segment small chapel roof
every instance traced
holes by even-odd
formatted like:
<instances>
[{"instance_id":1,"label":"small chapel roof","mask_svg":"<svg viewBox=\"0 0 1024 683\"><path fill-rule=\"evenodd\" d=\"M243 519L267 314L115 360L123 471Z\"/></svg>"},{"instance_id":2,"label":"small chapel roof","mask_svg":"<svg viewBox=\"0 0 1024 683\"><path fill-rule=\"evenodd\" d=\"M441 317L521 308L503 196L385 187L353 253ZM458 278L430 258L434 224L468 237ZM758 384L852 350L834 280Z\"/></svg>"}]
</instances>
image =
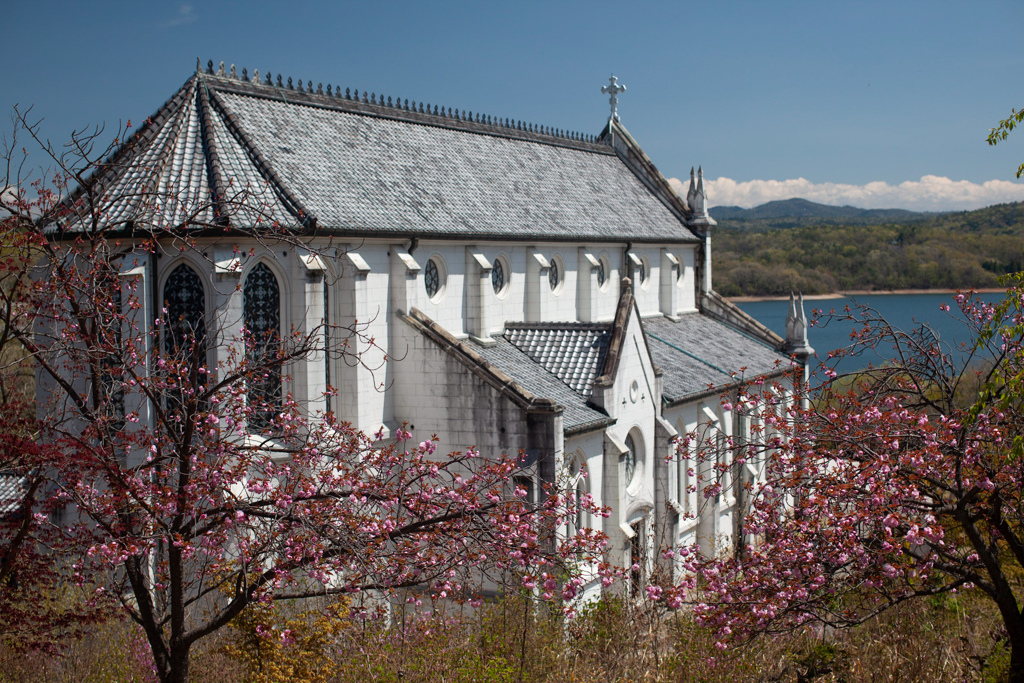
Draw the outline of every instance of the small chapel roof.
<instances>
[{"instance_id":1,"label":"small chapel roof","mask_svg":"<svg viewBox=\"0 0 1024 683\"><path fill-rule=\"evenodd\" d=\"M550 399L563 407L563 429L567 434L580 433L604 427L615 422L603 412L587 403L593 381L587 386L586 393L574 388L543 363L539 362L509 340L506 336L498 338L493 346L481 347L476 351L487 361L508 374L533 395ZM576 353L569 356L587 355Z\"/></svg>"},{"instance_id":2,"label":"small chapel roof","mask_svg":"<svg viewBox=\"0 0 1024 683\"><path fill-rule=\"evenodd\" d=\"M198 70L108 161L99 179L104 187L103 219L110 227L138 228L146 222L169 226L188 219L192 225L243 229L274 224L359 236L624 241L690 242L698 239L686 224L691 209L664 182L638 149L631 155L616 149L609 133L622 125L611 121L601 135L585 135L459 110L336 88L273 79L212 69Z\"/></svg>"},{"instance_id":3,"label":"small chapel roof","mask_svg":"<svg viewBox=\"0 0 1024 683\"><path fill-rule=\"evenodd\" d=\"M563 382L568 388L588 399L592 393L594 380L601 374L608 351L612 328L611 323L506 323L503 337L531 360Z\"/></svg>"},{"instance_id":4,"label":"small chapel roof","mask_svg":"<svg viewBox=\"0 0 1024 683\"><path fill-rule=\"evenodd\" d=\"M791 370L791 359L763 341L740 331L730 325L698 312L681 315L677 321L666 318L652 318L644 321L644 329L654 363L663 371L663 401L672 404L704 394L714 393L741 380L778 375Z\"/></svg>"}]
</instances>

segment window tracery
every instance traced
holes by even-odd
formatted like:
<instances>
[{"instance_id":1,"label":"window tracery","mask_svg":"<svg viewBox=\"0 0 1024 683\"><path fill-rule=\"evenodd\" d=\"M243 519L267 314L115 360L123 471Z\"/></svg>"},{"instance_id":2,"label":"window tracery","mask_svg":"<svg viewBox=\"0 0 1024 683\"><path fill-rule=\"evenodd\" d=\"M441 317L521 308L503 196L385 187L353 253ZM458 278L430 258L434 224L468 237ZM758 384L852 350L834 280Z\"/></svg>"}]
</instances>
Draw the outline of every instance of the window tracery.
<instances>
[{"instance_id":1,"label":"window tracery","mask_svg":"<svg viewBox=\"0 0 1024 683\"><path fill-rule=\"evenodd\" d=\"M165 282L163 292L165 324L163 343L165 355L170 361L193 360L190 372L194 370L196 375L190 385L194 388L202 387L205 376L198 373L199 368L206 366L206 303L205 288L198 274L187 264L182 263L172 271ZM180 412L186 407L186 391L182 384L172 378L168 378L168 388L165 393L168 412Z\"/></svg>"},{"instance_id":2,"label":"window tracery","mask_svg":"<svg viewBox=\"0 0 1024 683\"><path fill-rule=\"evenodd\" d=\"M264 429L272 423L274 415L280 410L282 399L282 382L280 365L273 361L280 348L280 288L276 277L266 264L258 263L248 275L243 288L243 312L246 331L246 360L256 371L249 381L247 396L250 409L250 425L258 429Z\"/></svg>"},{"instance_id":3,"label":"window tracery","mask_svg":"<svg viewBox=\"0 0 1024 683\"><path fill-rule=\"evenodd\" d=\"M436 262L431 258L427 263L424 272L424 280L426 291L429 297L433 299L437 294L439 290L439 273Z\"/></svg>"}]
</instances>

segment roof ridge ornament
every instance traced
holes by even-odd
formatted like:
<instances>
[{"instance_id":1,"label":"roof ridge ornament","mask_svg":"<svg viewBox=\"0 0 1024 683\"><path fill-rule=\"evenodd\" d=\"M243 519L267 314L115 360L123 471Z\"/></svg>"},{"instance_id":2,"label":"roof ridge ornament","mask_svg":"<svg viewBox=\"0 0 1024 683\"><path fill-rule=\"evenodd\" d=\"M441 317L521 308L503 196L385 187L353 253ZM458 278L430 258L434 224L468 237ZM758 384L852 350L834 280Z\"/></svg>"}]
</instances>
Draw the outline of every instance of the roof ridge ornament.
<instances>
[{"instance_id":1,"label":"roof ridge ornament","mask_svg":"<svg viewBox=\"0 0 1024 683\"><path fill-rule=\"evenodd\" d=\"M804 309L803 293L795 294L791 291L790 298L790 307L786 322L786 352L805 362L807 358L814 353L814 349L810 346L808 338L808 324Z\"/></svg>"},{"instance_id":2,"label":"roof ridge ornament","mask_svg":"<svg viewBox=\"0 0 1024 683\"><path fill-rule=\"evenodd\" d=\"M626 86L617 84L617 77L613 73L609 79L609 85L602 86L601 93L610 95L610 112L609 121L619 121L620 118L617 112L618 98L618 94L626 91Z\"/></svg>"},{"instance_id":3,"label":"roof ridge ornament","mask_svg":"<svg viewBox=\"0 0 1024 683\"><path fill-rule=\"evenodd\" d=\"M703 229L718 225L708 214L708 199L704 186L702 166L698 166L695 181L691 168L691 182L687 197L687 203L692 213L692 217L688 222L691 227Z\"/></svg>"},{"instance_id":4,"label":"roof ridge ornament","mask_svg":"<svg viewBox=\"0 0 1024 683\"><path fill-rule=\"evenodd\" d=\"M296 82L289 76L286 81L280 73L276 77L276 87L338 99L342 98L359 102L452 119L459 121L547 136L577 142L593 143L597 136L554 127L464 110L455 109L389 96L382 93L378 99L376 93L353 91L347 87L343 96L341 86L333 87L331 83L324 89L322 84L300 79ZM270 70L262 75L258 69L254 70L251 79L247 67L242 67L240 72L235 64L228 65L222 61L216 65L209 59L204 70L201 58L197 57L196 72L257 85L275 86L275 82ZM617 108L618 94L626 90L625 86L618 84L614 74L609 80L611 85L602 87L602 92L611 95L611 119L618 120Z\"/></svg>"}]
</instances>

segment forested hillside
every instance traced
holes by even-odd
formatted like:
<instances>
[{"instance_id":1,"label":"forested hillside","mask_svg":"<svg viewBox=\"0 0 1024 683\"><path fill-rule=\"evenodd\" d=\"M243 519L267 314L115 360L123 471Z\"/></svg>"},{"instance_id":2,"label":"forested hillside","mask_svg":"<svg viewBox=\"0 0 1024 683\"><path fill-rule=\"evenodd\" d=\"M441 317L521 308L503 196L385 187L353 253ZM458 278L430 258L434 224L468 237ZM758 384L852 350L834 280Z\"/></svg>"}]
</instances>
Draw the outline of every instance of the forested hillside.
<instances>
[{"instance_id":1,"label":"forested hillside","mask_svg":"<svg viewBox=\"0 0 1024 683\"><path fill-rule=\"evenodd\" d=\"M819 220L813 224L778 227L787 223L784 217L721 221L713 236L712 246L715 289L725 296L756 295L783 295L795 290L812 295L843 290L933 289L997 287L999 275L1024 269L1024 203L1008 203L968 212L920 215L915 220L869 224L837 217Z\"/></svg>"}]
</instances>

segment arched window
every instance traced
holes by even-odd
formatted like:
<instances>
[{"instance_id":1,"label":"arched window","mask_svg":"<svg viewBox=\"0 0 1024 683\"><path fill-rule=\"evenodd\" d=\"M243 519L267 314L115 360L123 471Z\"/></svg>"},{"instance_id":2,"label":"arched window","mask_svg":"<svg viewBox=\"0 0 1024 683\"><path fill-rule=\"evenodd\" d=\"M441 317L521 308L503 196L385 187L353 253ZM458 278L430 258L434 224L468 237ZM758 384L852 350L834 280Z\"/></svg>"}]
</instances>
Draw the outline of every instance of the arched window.
<instances>
[{"instance_id":1,"label":"arched window","mask_svg":"<svg viewBox=\"0 0 1024 683\"><path fill-rule=\"evenodd\" d=\"M588 493L588 487L585 468L586 459L582 451L578 451L572 458L569 463L568 479L567 483L573 506L572 512L567 521L567 534L570 538L583 529L589 527L589 515L585 508L584 502Z\"/></svg>"},{"instance_id":2,"label":"arched window","mask_svg":"<svg viewBox=\"0 0 1024 683\"><path fill-rule=\"evenodd\" d=\"M188 371L191 376L187 378L168 378L168 388L166 392L167 407L170 412L179 412L185 407L187 395L203 386L206 375L197 371L206 365L206 301L204 285L198 274L188 265L180 264L169 275L164 286L165 332L163 342L165 354L174 367L174 361L191 360Z\"/></svg>"},{"instance_id":3,"label":"arched window","mask_svg":"<svg viewBox=\"0 0 1024 683\"><path fill-rule=\"evenodd\" d=\"M247 397L251 412L249 418L250 426L260 430L266 428L280 408L282 401L282 384L280 364L276 359L280 345L280 288L277 279L269 267L260 262L247 275L243 288L243 311L246 334L246 359L250 366Z\"/></svg>"},{"instance_id":4,"label":"arched window","mask_svg":"<svg viewBox=\"0 0 1024 683\"><path fill-rule=\"evenodd\" d=\"M164 290L164 304L166 311L166 333L164 337L164 352L171 356L183 353L205 355L205 292L203 284L197 273L189 265L181 264L172 271L165 283Z\"/></svg>"},{"instance_id":5,"label":"arched window","mask_svg":"<svg viewBox=\"0 0 1024 683\"><path fill-rule=\"evenodd\" d=\"M621 456L624 468L624 480L627 487L631 485L635 473L637 462L637 446L633 434L631 433L626 436L624 443L627 449L625 453Z\"/></svg>"},{"instance_id":6,"label":"arched window","mask_svg":"<svg viewBox=\"0 0 1024 683\"><path fill-rule=\"evenodd\" d=\"M676 444L676 451L672 462L675 466L674 481L677 499L683 514L690 514L692 510L690 489L691 485L691 472L694 465L691 460L691 447L687 439ZM681 435L686 435L686 430L685 426L681 421L678 426L678 430Z\"/></svg>"}]
</instances>

